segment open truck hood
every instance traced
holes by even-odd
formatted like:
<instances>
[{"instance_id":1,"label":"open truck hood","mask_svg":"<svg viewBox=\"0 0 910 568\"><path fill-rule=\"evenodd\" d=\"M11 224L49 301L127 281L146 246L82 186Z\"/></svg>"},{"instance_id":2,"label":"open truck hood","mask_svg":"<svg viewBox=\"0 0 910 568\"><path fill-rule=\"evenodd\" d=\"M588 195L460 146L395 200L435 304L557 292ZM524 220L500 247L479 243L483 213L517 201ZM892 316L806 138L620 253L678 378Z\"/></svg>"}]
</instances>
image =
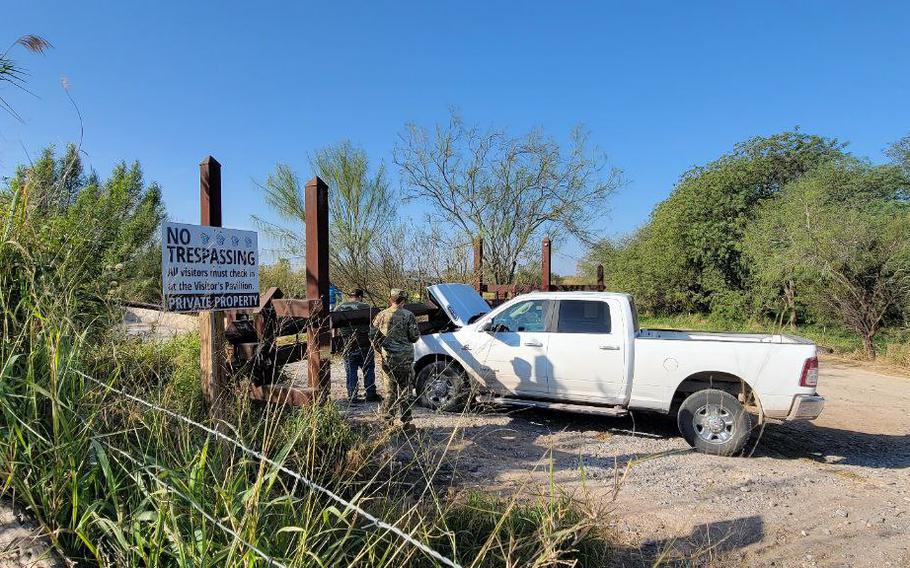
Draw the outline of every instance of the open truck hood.
<instances>
[{"instance_id":1,"label":"open truck hood","mask_svg":"<svg viewBox=\"0 0 910 568\"><path fill-rule=\"evenodd\" d=\"M439 284L427 287L427 292L432 299L450 319L454 324L460 327L467 325L478 316L489 312L491 308L474 288L465 284Z\"/></svg>"}]
</instances>

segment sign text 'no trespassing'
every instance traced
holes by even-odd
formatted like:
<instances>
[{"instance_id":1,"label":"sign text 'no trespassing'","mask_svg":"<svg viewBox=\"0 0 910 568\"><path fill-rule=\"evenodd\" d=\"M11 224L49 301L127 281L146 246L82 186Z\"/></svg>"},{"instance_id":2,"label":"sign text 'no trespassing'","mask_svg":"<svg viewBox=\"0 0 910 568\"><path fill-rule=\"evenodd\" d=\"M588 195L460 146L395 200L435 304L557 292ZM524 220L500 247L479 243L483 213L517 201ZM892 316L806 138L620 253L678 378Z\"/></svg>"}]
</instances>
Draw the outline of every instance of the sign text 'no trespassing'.
<instances>
[{"instance_id":1,"label":"sign text 'no trespassing'","mask_svg":"<svg viewBox=\"0 0 910 568\"><path fill-rule=\"evenodd\" d=\"M183 312L212 310L251 309L259 306L258 240L256 232L167 222L162 225L162 273L165 310Z\"/></svg>"}]
</instances>

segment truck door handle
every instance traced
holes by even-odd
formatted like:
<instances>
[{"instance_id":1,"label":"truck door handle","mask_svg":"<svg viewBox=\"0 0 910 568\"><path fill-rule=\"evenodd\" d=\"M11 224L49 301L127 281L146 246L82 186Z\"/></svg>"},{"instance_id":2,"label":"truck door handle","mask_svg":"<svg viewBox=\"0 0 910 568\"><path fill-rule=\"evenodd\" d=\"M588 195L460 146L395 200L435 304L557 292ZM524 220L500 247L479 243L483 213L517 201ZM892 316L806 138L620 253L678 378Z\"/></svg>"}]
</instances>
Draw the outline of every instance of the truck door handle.
<instances>
[{"instance_id":1,"label":"truck door handle","mask_svg":"<svg viewBox=\"0 0 910 568\"><path fill-rule=\"evenodd\" d=\"M543 343L539 341L533 340L528 340L524 342L525 347L526 346L530 346L539 347L543 346Z\"/></svg>"},{"instance_id":2,"label":"truck door handle","mask_svg":"<svg viewBox=\"0 0 910 568\"><path fill-rule=\"evenodd\" d=\"M599 349L604 350L620 350L620 346L618 345L613 345L605 344L599 346Z\"/></svg>"},{"instance_id":3,"label":"truck door handle","mask_svg":"<svg viewBox=\"0 0 910 568\"><path fill-rule=\"evenodd\" d=\"M463 345L461 348L462 351L471 351L471 347L468 345Z\"/></svg>"}]
</instances>

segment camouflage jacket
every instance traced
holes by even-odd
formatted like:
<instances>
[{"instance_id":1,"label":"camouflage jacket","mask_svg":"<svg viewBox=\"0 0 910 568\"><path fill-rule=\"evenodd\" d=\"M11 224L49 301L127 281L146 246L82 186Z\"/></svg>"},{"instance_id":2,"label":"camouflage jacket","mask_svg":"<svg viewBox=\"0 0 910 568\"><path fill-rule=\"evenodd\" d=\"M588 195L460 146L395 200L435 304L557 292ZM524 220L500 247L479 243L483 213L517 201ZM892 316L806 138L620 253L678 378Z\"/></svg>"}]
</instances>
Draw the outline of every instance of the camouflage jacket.
<instances>
[{"instance_id":1,"label":"camouflage jacket","mask_svg":"<svg viewBox=\"0 0 910 568\"><path fill-rule=\"evenodd\" d=\"M368 323L360 324L355 324L341 323L337 329L337 335L341 344L340 347L343 353L351 351L364 352L369 351L371 347L369 333L370 327ZM349 311L367 309L371 307L367 304L362 302L349 301L336 305L333 311Z\"/></svg>"},{"instance_id":2,"label":"camouflage jacket","mask_svg":"<svg viewBox=\"0 0 910 568\"><path fill-rule=\"evenodd\" d=\"M381 348L382 357L388 358L413 360L414 352L413 344L419 339L419 330L416 318L413 313L403 308L394 305L381 312L374 318L370 333L374 346Z\"/></svg>"}]
</instances>

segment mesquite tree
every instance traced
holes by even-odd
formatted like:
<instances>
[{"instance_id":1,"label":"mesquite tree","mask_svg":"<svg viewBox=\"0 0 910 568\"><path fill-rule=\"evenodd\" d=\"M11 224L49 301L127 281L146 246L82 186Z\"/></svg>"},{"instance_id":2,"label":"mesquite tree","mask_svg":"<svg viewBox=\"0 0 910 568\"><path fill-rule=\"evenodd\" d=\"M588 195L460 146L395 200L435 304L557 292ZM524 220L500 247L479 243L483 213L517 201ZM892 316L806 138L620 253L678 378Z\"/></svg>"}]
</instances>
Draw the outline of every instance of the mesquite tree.
<instances>
[{"instance_id":1,"label":"mesquite tree","mask_svg":"<svg viewBox=\"0 0 910 568\"><path fill-rule=\"evenodd\" d=\"M591 242L597 221L604 217L608 199L620 184L620 172L608 166L604 154L589 148L587 132L580 127L572 131L567 149L538 129L516 137L503 130L484 130L467 126L453 113L448 123L430 130L409 123L401 134L394 151L394 160L400 169L402 186L407 197L425 202L432 216L462 235L467 243L478 236L484 239L485 260L495 283L513 283L520 265L536 253L542 235L569 235L586 242Z\"/></svg>"},{"instance_id":2,"label":"mesquite tree","mask_svg":"<svg viewBox=\"0 0 910 568\"><path fill-rule=\"evenodd\" d=\"M317 150L310 159L310 168L329 185L330 239L330 272L333 282L346 290L360 288L382 300L388 292L389 255L380 254L391 245L393 249L397 245L388 241L397 239L398 223L397 200L387 181L383 165L371 172L367 153L346 141ZM267 204L282 220L276 224L258 217L254 217L263 229L279 242L285 254L299 258L305 256L305 204L303 183L291 166L279 164L262 186Z\"/></svg>"}]
</instances>

